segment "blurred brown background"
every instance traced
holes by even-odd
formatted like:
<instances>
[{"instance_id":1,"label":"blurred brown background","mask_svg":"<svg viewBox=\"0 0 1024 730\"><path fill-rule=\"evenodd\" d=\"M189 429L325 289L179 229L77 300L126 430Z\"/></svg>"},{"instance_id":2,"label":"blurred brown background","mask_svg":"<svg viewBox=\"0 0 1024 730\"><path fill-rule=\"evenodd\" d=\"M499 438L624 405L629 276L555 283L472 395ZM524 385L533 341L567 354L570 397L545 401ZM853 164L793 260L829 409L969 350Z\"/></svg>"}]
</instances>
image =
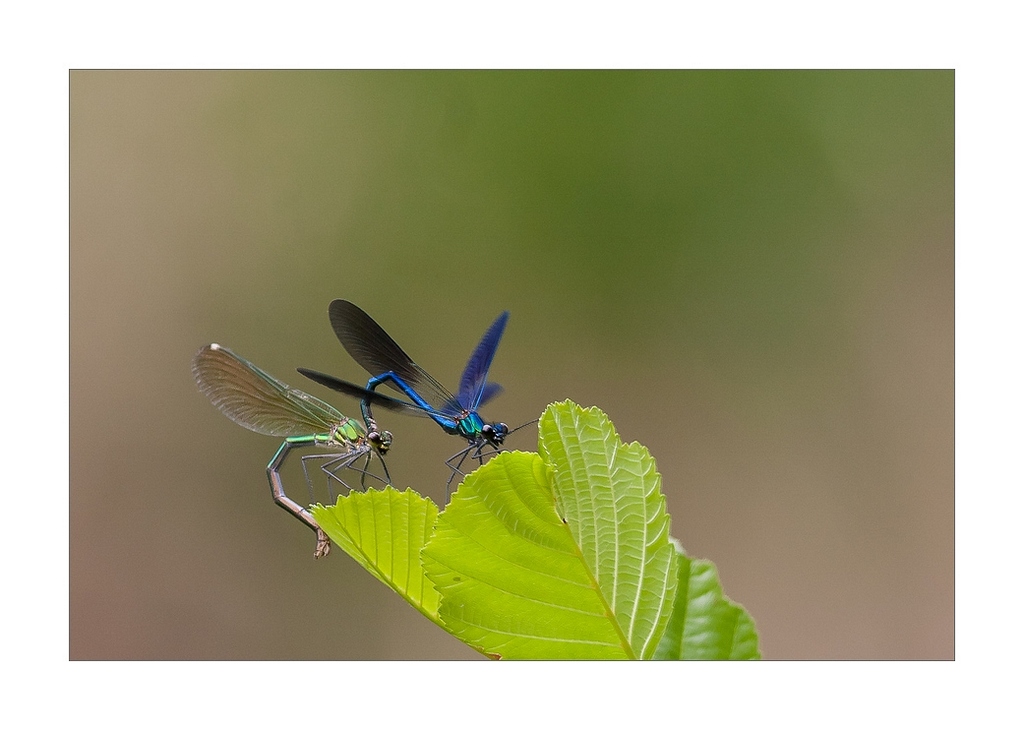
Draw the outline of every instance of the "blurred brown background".
<instances>
[{"instance_id":1,"label":"blurred brown background","mask_svg":"<svg viewBox=\"0 0 1024 730\"><path fill-rule=\"evenodd\" d=\"M263 468L279 443L231 424L195 388L188 362L200 345L220 341L279 377L357 414L358 406L306 382L293 369L302 364L358 381L366 377L335 340L325 313L331 298L350 298L369 312L435 377L454 387L471 348L499 310L513 312L491 375L507 389L483 414L515 425L537 416L548 402L567 398L606 410L626 441L642 441L658 460L675 535L691 553L717 563L726 592L756 618L765 658L951 658L953 654L953 72L73 72L71 78L71 658L477 658L338 552L314 563L311 533L272 503ZM459 444L430 423L393 416L395 482L442 499L445 459ZM535 449L534 430L511 445Z\"/></svg>"}]
</instances>

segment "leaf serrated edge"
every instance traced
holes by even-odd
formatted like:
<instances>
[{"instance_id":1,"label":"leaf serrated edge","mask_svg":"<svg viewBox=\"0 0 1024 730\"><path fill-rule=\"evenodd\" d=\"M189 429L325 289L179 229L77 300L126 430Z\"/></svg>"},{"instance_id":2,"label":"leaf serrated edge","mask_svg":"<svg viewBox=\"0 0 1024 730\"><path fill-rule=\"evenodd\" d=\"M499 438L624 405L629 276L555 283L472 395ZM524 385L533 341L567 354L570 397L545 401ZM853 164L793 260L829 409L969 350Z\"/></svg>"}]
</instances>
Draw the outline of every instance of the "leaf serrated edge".
<instances>
[{"instance_id":1,"label":"leaf serrated edge","mask_svg":"<svg viewBox=\"0 0 1024 730\"><path fill-rule=\"evenodd\" d=\"M717 568L712 561L689 556L677 539L669 538L679 559L679 586L674 603L680 607L678 614L674 605L666 630L653 655L653 659L710 659L725 660L737 658L744 659L760 659L759 637L752 617L745 608L725 595ZM707 595L718 605L712 604L712 609L726 609L731 626L727 639L728 645L726 656L704 657L684 657L683 652L686 647L687 631L691 605ZM753 642L752 651L750 657L735 657L736 648L740 643L740 634L738 630L741 626L745 629L741 640ZM692 587L702 588L700 592L690 596Z\"/></svg>"},{"instance_id":2,"label":"leaf serrated edge","mask_svg":"<svg viewBox=\"0 0 1024 730\"><path fill-rule=\"evenodd\" d=\"M334 540L347 554L346 543L359 553L360 558L350 555L359 564L381 582L387 586L428 619L442 628L446 628L436 611L432 614L423 603L430 591L437 593L436 588L424 571L418 550L414 562L421 575L421 591L417 600L413 600L407 584L404 590L380 568L376 559L371 559L364 547L363 520L359 519L359 513L367 506L359 503L365 499L369 507L374 526L373 540L376 554L380 554L378 534L377 501L365 496L371 492L387 495L386 501L389 517L390 536L395 534L392 504L395 498L404 496L406 500L408 520L408 551L412 548L413 506L421 508L416 510L415 521L424 523L424 533L432 532L434 526L427 517L433 501L408 488L401 492L389 485L381 490L369 489L365 492L354 492L339 497L335 505L315 504L314 515L321 509L330 516L330 527L342 530L348 540ZM342 519L338 519L336 512L345 515L343 504L352 508L358 529L358 543ZM390 574L394 575L394 540L390 539L389 553L392 569ZM429 538L429 534L424 534L423 545ZM440 605L440 593L436 604Z\"/></svg>"},{"instance_id":3,"label":"leaf serrated edge","mask_svg":"<svg viewBox=\"0 0 1024 730\"><path fill-rule=\"evenodd\" d=\"M596 406L582 407L569 399L549 404L539 419L538 449L549 468L557 512L566 520L554 479L556 469L550 461L551 453L544 443L548 424L552 436L559 440L566 455L569 451L565 420L571 421L572 442L579 450L589 484L592 480L580 432L581 417L586 417L600 431L605 463L612 465L621 449L645 471L637 477L643 490L639 500L643 511L643 551L640 563L633 609L630 613L628 634L624 632L622 624L614 610L619 581L614 580L612 602L608 601L599 585L589 562L580 550L579 541L573 535L573 541L601 599L631 658L651 658L655 653L671 617L677 586L678 555L671 545L670 527L671 521L655 460L648 449L637 441L625 444L608 414ZM657 556L665 551L669 552L663 580L658 581L660 592L646 635L637 637L641 645L638 650L631 641L640 612L637 608L642 600L645 579L651 562L663 562ZM620 541L617 520L613 520L615 526L614 547L616 551L614 575L618 575ZM652 548L660 536L647 542L654 525L666 538L665 544ZM576 511L580 514L578 490L572 490L576 498ZM595 550L598 546L597 529L594 525Z\"/></svg>"}]
</instances>

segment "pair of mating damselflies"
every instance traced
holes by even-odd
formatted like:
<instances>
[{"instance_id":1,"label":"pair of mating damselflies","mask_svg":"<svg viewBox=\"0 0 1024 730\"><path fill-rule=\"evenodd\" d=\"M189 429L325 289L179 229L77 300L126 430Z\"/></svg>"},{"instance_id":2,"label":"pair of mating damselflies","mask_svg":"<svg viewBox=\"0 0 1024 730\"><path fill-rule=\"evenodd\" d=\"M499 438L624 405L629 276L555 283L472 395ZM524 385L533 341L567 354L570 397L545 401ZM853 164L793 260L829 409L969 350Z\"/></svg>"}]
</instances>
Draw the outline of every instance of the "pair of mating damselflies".
<instances>
[{"instance_id":1,"label":"pair of mating damselflies","mask_svg":"<svg viewBox=\"0 0 1024 730\"><path fill-rule=\"evenodd\" d=\"M452 472L446 485L446 497L454 476L461 473L466 458L482 462L488 453L497 453L510 431L505 423L484 421L477 410L501 391L501 387L486 378L509 315L506 310L495 319L474 350L462 374L457 396L451 393L412 360L378 324L357 306L344 300L334 300L329 307L331 326L346 351L372 375L365 387L303 367L298 371L318 384L359 399L364 424L345 416L324 401L291 387L217 343L202 348L193 358L192 370L200 390L230 419L249 430L286 439L266 467L274 501L317 533L316 558L329 553L330 541L309 512L285 494L280 471L290 450L306 447L327 447L322 451L301 456L303 474L312 493L308 464L317 462L328 480L349 487L340 474L345 468L359 473L363 487L368 476L385 484L392 482L383 458L392 444L391 432L379 430L372 413L372 405L401 413L430 417L447 433L465 438L468 444L445 462ZM410 399L402 400L377 392L376 388L383 383ZM372 455L380 457L384 479L369 471Z\"/></svg>"}]
</instances>

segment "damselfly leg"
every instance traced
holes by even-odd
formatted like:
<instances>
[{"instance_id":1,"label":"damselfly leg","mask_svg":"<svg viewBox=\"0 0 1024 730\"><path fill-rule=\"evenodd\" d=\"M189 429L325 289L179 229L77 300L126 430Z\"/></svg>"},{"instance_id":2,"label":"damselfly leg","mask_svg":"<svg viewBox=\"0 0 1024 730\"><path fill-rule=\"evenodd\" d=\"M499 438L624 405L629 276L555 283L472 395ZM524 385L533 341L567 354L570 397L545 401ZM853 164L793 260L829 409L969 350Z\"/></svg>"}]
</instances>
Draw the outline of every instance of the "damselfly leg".
<instances>
[{"instance_id":1,"label":"damselfly leg","mask_svg":"<svg viewBox=\"0 0 1024 730\"><path fill-rule=\"evenodd\" d=\"M467 459L476 461L481 467L486 459L508 450L487 440L480 440L467 445L444 462L451 472L446 484L446 495L445 502L448 502L450 495L450 484L457 475L463 477L467 474L461 469ZM539 419L534 419L508 431L506 437L530 425L538 423Z\"/></svg>"},{"instance_id":2,"label":"damselfly leg","mask_svg":"<svg viewBox=\"0 0 1024 730\"><path fill-rule=\"evenodd\" d=\"M359 474L359 485L364 492L367 487L367 479L385 486L390 484L390 476L383 458L379 458L384 473L383 477L374 473L370 468L373 452L366 449L366 452L346 453L320 453L303 455L301 459L303 472L308 489L311 503L317 502L316 490L308 466L311 462L320 462L317 469L325 475L327 486L327 492L330 503L334 503L341 491L336 492L335 488L349 493L354 487L340 475L347 470ZM365 454L366 459L364 464L358 463Z\"/></svg>"}]
</instances>

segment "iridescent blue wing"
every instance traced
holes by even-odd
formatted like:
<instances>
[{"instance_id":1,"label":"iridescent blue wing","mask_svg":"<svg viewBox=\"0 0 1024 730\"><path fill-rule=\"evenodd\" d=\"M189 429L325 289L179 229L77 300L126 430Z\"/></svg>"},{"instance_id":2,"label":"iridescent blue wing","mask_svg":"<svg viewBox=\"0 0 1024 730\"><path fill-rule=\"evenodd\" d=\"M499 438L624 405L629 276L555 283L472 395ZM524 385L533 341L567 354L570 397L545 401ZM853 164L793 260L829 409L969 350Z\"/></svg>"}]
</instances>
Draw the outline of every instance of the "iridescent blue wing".
<instances>
[{"instance_id":1,"label":"iridescent blue wing","mask_svg":"<svg viewBox=\"0 0 1024 730\"><path fill-rule=\"evenodd\" d=\"M483 388L478 406L482 406L503 391L502 386L496 383L488 381Z\"/></svg>"},{"instance_id":2,"label":"iridescent blue wing","mask_svg":"<svg viewBox=\"0 0 1024 730\"><path fill-rule=\"evenodd\" d=\"M438 412L448 415L458 414L461 410L458 400L443 386L417 365L371 317L353 303L339 299L331 302L329 309L330 320L335 333L342 345L355 361L375 377L391 371L399 377ZM403 392L393 382L385 381L394 391Z\"/></svg>"},{"instance_id":3,"label":"iridescent blue wing","mask_svg":"<svg viewBox=\"0 0 1024 730\"><path fill-rule=\"evenodd\" d=\"M476 411L484 400L485 390L488 372L509 317L509 312L504 310L494 321L487 330L471 355L463 372L460 383L458 394L458 402L465 410ZM496 395L498 391L491 391L489 397Z\"/></svg>"}]
</instances>

